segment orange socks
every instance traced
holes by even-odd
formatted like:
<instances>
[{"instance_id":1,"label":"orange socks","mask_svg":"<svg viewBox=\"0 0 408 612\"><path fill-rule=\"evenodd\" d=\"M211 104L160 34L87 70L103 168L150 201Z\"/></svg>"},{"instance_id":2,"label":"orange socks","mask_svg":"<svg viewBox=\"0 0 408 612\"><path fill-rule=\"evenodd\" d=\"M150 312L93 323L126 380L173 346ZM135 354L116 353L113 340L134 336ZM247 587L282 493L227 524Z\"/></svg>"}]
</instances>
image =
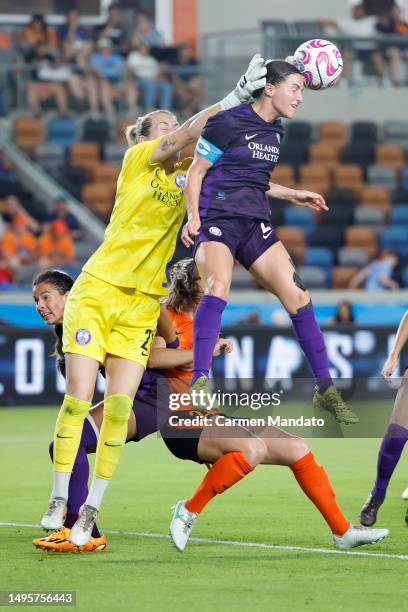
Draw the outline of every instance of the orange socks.
<instances>
[{"instance_id":1,"label":"orange socks","mask_svg":"<svg viewBox=\"0 0 408 612\"><path fill-rule=\"evenodd\" d=\"M290 466L298 483L304 492L318 509L329 526L333 534L338 535L342 535L349 529L350 524L344 516L336 502L335 498L335 494L324 468L315 461L313 454L310 452Z\"/></svg>"},{"instance_id":2,"label":"orange socks","mask_svg":"<svg viewBox=\"0 0 408 612\"><path fill-rule=\"evenodd\" d=\"M191 512L200 513L211 499L217 495L222 493L247 475L255 468L249 463L241 452L231 452L224 455L214 463L193 495L185 504L186 509Z\"/></svg>"}]
</instances>

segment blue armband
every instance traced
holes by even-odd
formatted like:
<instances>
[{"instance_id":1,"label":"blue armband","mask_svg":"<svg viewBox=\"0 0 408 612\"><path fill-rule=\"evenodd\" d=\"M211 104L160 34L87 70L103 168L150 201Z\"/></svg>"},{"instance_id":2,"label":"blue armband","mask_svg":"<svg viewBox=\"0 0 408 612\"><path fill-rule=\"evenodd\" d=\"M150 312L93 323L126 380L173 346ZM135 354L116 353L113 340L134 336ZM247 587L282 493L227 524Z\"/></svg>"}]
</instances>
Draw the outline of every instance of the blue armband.
<instances>
[{"instance_id":1,"label":"blue armband","mask_svg":"<svg viewBox=\"0 0 408 612\"><path fill-rule=\"evenodd\" d=\"M195 152L200 156L205 159L212 164L216 163L224 153L224 152L207 140L201 135L196 146Z\"/></svg>"}]
</instances>

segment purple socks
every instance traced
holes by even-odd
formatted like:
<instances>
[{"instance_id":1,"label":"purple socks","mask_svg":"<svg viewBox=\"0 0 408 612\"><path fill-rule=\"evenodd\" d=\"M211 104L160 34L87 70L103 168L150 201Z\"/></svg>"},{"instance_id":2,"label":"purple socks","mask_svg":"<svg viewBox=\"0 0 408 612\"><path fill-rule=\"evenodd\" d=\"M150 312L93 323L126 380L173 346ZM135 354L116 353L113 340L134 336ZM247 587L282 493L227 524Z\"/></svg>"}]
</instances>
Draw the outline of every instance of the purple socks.
<instances>
[{"instance_id":1,"label":"purple socks","mask_svg":"<svg viewBox=\"0 0 408 612\"><path fill-rule=\"evenodd\" d=\"M408 439L408 429L396 424L390 424L384 437L381 444L378 456L377 469L377 478L373 489L371 495L383 499L385 498L388 485L395 468L400 458L403 449Z\"/></svg>"},{"instance_id":2,"label":"purple socks","mask_svg":"<svg viewBox=\"0 0 408 612\"><path fill-rule=\"evenodd\" d=\"M194 341L194 366L192 376L192 384L202 375L208 376L211 365L213 351L220 333L222 314L226 306L227 302L220 298L209 295L204 295L201 300L196 312L194 319L194 331L193 335Z\"/></svg>"},{"instance_id":3,"label":"purple socks","mask_svg":"<svg viewBox=\"0 0 408 612\"><path fill-rule=\"evenodd\" d=\"M67 514L65 519L64 526L71 528L77 519L79 510L86 500L88 493L89 463L87 457L87 450L93 450L97 443L97 438L92 426L88 419L85 419L81 440L71 476L69 486L67 505ZM91 537L100 537L100 533L95 524ZM50 443L49 450L51 459L53 460L53 442Z\"/></svg>"},{"instance_id":4,"label":"purple socks","mask_svg":"<svg viewBox=\"0 0 408 612\"><path fill-rule=\"evenodd\" d=\"M290 315L295 333L299 343L307 359L317 383L319 393L323 393L327 388L333 384L329 371L329 364L323 335L317 322L315 317L313 305L310 304L294 315Z\"/></svg>"}]
</instances>

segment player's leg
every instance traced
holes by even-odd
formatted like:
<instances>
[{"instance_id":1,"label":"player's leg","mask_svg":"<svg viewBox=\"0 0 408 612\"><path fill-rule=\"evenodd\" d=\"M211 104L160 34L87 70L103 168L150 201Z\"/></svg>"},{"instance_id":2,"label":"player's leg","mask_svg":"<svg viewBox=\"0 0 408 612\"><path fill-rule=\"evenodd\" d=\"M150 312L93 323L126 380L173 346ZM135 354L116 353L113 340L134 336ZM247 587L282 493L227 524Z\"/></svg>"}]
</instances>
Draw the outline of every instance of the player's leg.
<instances>
[{"instance_id":1,"label":"player's leg","mask_svg":"<svg viewBox=\"0 0 408 612\"><path fill-rule=\"evenodd\" d=\"M408 438L408 371L406 371L402 379L401 384L395 399L393 411L387 431L382 441L378 454L376 479L375 484L368 498L360 512L360 523L367 526L375 524L378 512L380 507L384 501L390 480L401 455Z\"/></svg>"},{"instance_id":2,"label":"player's leg","mask_svg":"<svg viewBox=\"0 0 408 612\"><path fill-rule=\"evenodd\" d=\"M195 256L195 261L201 278L205 285L205 293L200 302L194 318L194 366L192 376L192 385L203 378L207 379L211 365L212 356L215 345L220 333L222 314L226 306L231 283L234 261L230 248L221 242L209 241L200 243Z\"/></svg>"},{"instance_id":3,"label":"player's leg","mask_svg":"<svg viewBox=\"0 0 408 612\"><path fill-rule=\"evenodd\" d=\"M272 245L255 260L249 268L249 271L256 280L269 291L277 296L289 314L298 341L307 359L317 384L317 392L314 398L314 403L317 409L325 409L333 413L339 422L350 423L358 423L358 418L345 404L334 386L330 375L328 358L323 335L316 319L310 295L297 272L293 263L284 245L280 241Z\"/></svg>"}]
</instances>

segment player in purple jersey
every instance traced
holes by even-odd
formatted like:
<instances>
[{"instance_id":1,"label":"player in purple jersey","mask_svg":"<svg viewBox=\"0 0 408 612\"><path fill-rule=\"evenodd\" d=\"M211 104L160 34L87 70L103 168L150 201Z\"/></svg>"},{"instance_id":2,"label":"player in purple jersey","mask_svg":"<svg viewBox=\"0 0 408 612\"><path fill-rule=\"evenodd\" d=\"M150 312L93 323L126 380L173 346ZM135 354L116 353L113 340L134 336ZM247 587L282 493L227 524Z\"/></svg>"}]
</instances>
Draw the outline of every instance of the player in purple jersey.
<instances>
[{"instance_id":1,"label":"player in purple jersey","mask_svg":"<svg viewBox=\"0 0 408 612\"><path fill-rule=\"evenodd\" d=\"M298 274L287 251L277 236L270 222L270 207L268 196L273 196L316 211L328 210L324 198L319 194L307 191L290 189L270 182L270 175L278 161L283 128L279 117L291 119L303 100L304 79L298 69L283 60L268 60L265 87L253 93L256 102L219 113L208 120L196 147L195 159L189 171L186 186L188 221L183 229L182 239L186 247L195 244L195 259L201 277L205 280L206 288L194 321L194 363L192 389L208 391L208 377L213 347L219 334L223 310L226 306L231 283L234 260L239 261L265 289L276 295L289 313L298 340L313 372L317 386L313 400L316 410L328 409L341 423L356 423L359 419L346 405L332 382L324 339L316 320L310 295Z\"/></svg>"},{"instance_id":2,"label":"player in purple jersey","mask_svg":"<svg viewBox=\"0 0 408 612\"><path fill-rule=\"evenodd\" d=\"M370 526L376 523L378 511L385 499L390 480L408 440L408 371L406 368L394 404L393 410L387 430L382 440L378 455L376 480L373 488L368 498L360 511L360 523L365 526ZM382 376L388 383L397 368L401 352L408 339L408 313L406 313L400 323L393 346L382 370ZM408 509L404 520L408 523ZM402 494L405 499L406 491Z\"/></svg>"}]
</instances>

